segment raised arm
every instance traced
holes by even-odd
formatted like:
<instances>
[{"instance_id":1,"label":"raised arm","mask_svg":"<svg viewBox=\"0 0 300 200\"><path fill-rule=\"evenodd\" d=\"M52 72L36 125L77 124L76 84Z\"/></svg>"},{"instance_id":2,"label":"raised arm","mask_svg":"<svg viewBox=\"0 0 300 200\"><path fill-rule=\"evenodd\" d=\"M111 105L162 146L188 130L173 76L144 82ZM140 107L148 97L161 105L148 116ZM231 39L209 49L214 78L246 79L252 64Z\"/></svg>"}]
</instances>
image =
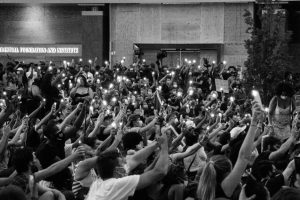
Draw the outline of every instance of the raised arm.
<instances>
[{"instance_id":1,"label":"raised arm","mask_svg":"<svg viewBox=\"0 0 300 200\"><path fill-rule=\"evenodd\" d=\"M109 137L108 137L98 146L97 151L102 151L100 150L104 149L103 152L105 150L114 138L113 134L110 134Z\"/></svg>"},{"instance_id":2,"label":"raised arm","mask_svg":"<svg viewBox=\"0 0 300 200\"><path fill-rule=\"evenodd\" d=\"M71 122L75 117L76 113L81 109L82 109L82 103L79 103L76 108L77 109L75 109L66 117L62 123L58 125L61 130L66 127L70 122L71 124Z\"/></svg>"},{"instance_id":3,"label":"raised arm","mask_svg":"<svg viewBox=\"0 0 300 200\"><path fill-rule=\"evenodd\" d=\"M57 105L53 104L50 112L35 126L35 131L37 131L42 125L47 123L50 119L52 117L53 113L55 113L56 106Z\"/></svg>"},{"instance_id":4,"label":"raised arm","mask_svg":"<svg viewBox=\"0 0 300 200\"><path fill-rule=\"evenodd\" d=\"M3 133L0 143L0 155L4 155L3 154L6 149L9 136L10 132L10 130L9 126L5 126L3 129Z\"/></svg>"},{"instance_id":5,"label":"raised arm","mask_svg":"<svg viewBox=\"0 0 300 200\"><path fill-rule=\"evenodd\" d=\"M28 123L29 118L28 117L24 117L26 118L23 118L22 123L19 127L17 131L12 140L8 142L8 145L12 145L16 144L20 137L20 135L23 129Z\"/></svg>"},{"instance_id":6,"label":"raised arm","mask_svg":"<svg viewBox=\"0 0 300 200\"><path fill-rule=\"evenodd\" d=\"M89 158L79 163L77 169L75 171L75 175L74 179L78 181L79 181L85 178L89 174L91 169L93 169L96 165L98 156L94 156L96 157Z\"/></svg>"},{"instance_id":7,"label":"raised arm","mask_svg":"<svg viewBox=\"0 0 300 200\"><path fill-rule=\"evenodd\" d=\"M6 186L10 184L13 180L13 179L17 173L15 170L9 177L1 178L0 179L0 187Z\"/></svg>"},{"instance_id":8,"label":"raised arm","mask_svg":"<svg viewBox=\"0 0 300 200\"><path fill-rule=\"evenodd\" d=\"M153 117L155 118L148 124L144 127L140 128L139 133L143 133L149 130L154 126L155 126L155 124L157 121L157 117Z\"/></svg>"},{"instance_id":9,"label":"raised arm","mask_svg":"<svg viewBox=\"0 0 300 200\"><path fill-rule=\"evenodd\" d=\"M104 115L104 113L100 113L98 117L94 128L92 132L90 133L89 133L88 137L95 137L97 134L100 128L102 123L103 123L105 113Z\"/></svg>"},{"instance_id":10,"label":"raised arm","mask_svg":"<svg viewBox=\"0 0 300 200\"><path fill-rule=\"evenodd\" d=\"M116 149L117 149L117 148L122 140L123 135L123 131L122 130L118 130L118 131L115 137L113 143L104 151L110 151Z\"/></svg>"},{"instance_id":11,"label":"raised arm","mask_svg":"<svg viewBox=\"0 0 300 200\"><path fill-rule=\"evenodd\" d=\"M169 147L169 152L173 152L182 142L183 137L185 136L187 132L185 131L183 131L179 134L177 133L175 129L171 126L171 130L178 136L172 141L172 144L170 148Z\"/></svg>"},{"instance_id":12,"label":"raised arm","mask_svg":"<svg viewBox=\"0 0 300 200\"><path fill-rule=\"evenodd\" d=\"M205 122L206 121L208 116L208 112L205 112L205 115L202 120L198 123L196 127L197 129L202 127Z\"/></svg>"},{"instance_id":13,"label":"raised arm","mask_svg":"<svg viewBox=\"0 0 300 200\"><path fill-rule=\"evenodd\" d=\"M34 118L45 105L45 103L46 102L42 101L39 107L32 112L29 116L30 119Z\"/></svg>"},{"instance_id":14,"label":"raised arm","mask_svg":"<svg viewBox=\"0 0 300 200\"><path fill-rule=\"evenodd\" d=\"M249 161L250 160L248 160L252 152L253 143L255 138L255 132L257 128L257 125L259 121L263 121L263 111L261 111L260 105L256 102L254 102L253 108L253 112L252 116L253 116L250 127L241 147L239 153L238 158L235 165L229 175L222 181L221 185L225 193L228 197L232 196L233 193L239 183L240 183L242 174L243 174Z\"/></svg>"},{"instance_id":15,"label":"raised arm","mask_svg":"<svg viewBox=\"0 0 300 200\"><path fill-rule=\"evenodd\" d=\"M85 104L82 108L80 112L75 121L73 126L74 126L77 131L81 126L84 120L86 111L87 111L87 105L85 102Z\"/></svg>"},{"instance_id":16,"label":"raised arm","mask_svg":"<svg viewBox=\"0 0 300 200\"><path fill-rule=\"evenodd\" d=\"M211 132L212 130L216 128L216 126L220 123L221 119L219 116L217 116L216 121L210 128L209 126L209 130L208 128L207 133Z\"/></svg>"},{"instance_id":17,"label":"raised arm","mask_svg":"<svg viewBox=\"0 0 300 200\"><path fill-rule=\"evenodd\" d=\"M193 145L185 151L186 152L172 154L171 156L173 160L179 160L187 157L192 155L198 151L201 147L202 145L200 143L196 143Z\"/></svg>"},{"instance_id":18,"label":"raised arm","mask_svg":"<svg viewBox=\"0 0 300 200\"><path fill-rule=\"evenodd\" d=\"M134 153L135 154L131 156L127 156L127 163L129 172L136 168L139 164L143 163L153 152L158 146L158 143L156 142L152 142L152 143L140 150Z\"/></svg>"},{"instance_id":19,"label":"raised arm","mask_svg":"<svg viewBox=\"0 0 300 200\"><path fill-rule=\"evenodd\" d=\"M80 158L82 158L85 154L84 147L78 147L76 151L72 154L66 158L57 162L53 164L47 168L39 171L34 174L36 182L38 182L59 172L66 168L71 162L75 161Z\"/></svg>"},{"instance_id":20,"label":"raised arm","mask_svg":"<svg viewBox=\"0 0 300 200\"><path fill-rule=\"evenodd\" d=\"M221 126L220 126L216 129L210 134L208 136L209 141L210 140L217 136L219 132L223 130L225 127L222 123Z\"/></svg>"},{"instance_id":21,"label":"raised arm","mask_svg":"<svg viewBox=\"0 0 300 200\"><path fill-rule=\"evenodd\" d=\"M153 184L154 184L163 178L167 173L169 165L168 152L168 139L166 134L164 132L162 135L162 139L161 150L160 155L154 168L151 170L144 173L140 176L139 182L137 186L137 190L145 188Z\"/></svg>"},{"instance_id":22,"label":"raised arm","mask_svg":"<svg viewBox=\"0 0 300 200\"><path fill-rule=\"evenodd\" d=\"M295 131L296 131L294 127L292 130L293 132L292 136L287 140L283 143L279 149L273 152L269 155L269 159L275 161L273 160L278 160L280 158L285 155L285 153L289 150L291 146L295 141L296 140Z\"/></svg>"},{"instance_id":23,"label":"raised arm","mask_svg":"<svg viewBox=\"0 0 300 200\"><path fill-rule=\"evenodd\" d=\"M272 126L273 122L273 115L275 111L277 102L277 97L273 97L270 102L269 105L269 109L268 118L269 124L271 124Z\"/></svg>"}]
</instances>

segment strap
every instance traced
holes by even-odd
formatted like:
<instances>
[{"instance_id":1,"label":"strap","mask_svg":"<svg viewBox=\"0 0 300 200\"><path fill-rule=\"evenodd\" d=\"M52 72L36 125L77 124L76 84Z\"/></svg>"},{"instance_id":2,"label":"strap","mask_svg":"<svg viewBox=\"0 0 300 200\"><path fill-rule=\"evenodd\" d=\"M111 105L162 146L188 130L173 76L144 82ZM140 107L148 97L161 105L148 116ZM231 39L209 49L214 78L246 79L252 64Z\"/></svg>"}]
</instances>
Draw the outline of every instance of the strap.
<instances>
[{"instance_id":1,"label":"strap","mask_svg":"<svg viewBox=\"0 0 300 200\"><path fill-rule=\"evenodd\" d=\"M187 172L189 172L192 165L195 160L197 153L198 152L196 152L192 161L189 166L187 170Z\"/></svg>"}]
</instances>

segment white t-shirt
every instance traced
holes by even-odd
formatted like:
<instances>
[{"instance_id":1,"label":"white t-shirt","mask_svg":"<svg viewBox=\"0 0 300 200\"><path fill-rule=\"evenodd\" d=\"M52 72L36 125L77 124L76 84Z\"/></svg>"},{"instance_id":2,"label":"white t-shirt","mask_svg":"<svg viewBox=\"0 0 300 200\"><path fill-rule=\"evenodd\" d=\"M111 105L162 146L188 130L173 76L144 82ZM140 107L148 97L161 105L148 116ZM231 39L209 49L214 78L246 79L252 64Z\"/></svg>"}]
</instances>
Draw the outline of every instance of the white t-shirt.
<instances>
[{"instance_id":1,"label":"white t-shirt","mask_svg":"<svg viewBox=\"0 0 300 200\"><path fill-rule=\"evenodd\" d=\"M131 176L127 176L122 178L118 178L118 179L114 178L108 179L104 181L98 178L91 186L88 194L86 200L127 200L129 196L133 196L134 193L138 184L140 177L140 175L133 175Z\"/></svg>"}]
</instances>

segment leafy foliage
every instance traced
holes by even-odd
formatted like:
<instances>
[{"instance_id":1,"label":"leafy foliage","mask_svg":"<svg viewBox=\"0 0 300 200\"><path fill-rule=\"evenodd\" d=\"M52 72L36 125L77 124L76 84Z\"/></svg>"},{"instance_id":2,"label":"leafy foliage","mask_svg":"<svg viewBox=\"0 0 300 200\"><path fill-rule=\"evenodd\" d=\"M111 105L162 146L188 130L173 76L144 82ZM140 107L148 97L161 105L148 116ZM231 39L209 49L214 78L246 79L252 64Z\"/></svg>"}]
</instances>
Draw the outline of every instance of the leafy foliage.
<instances>
[{"instance_id":1,"label":"leafy foliage","mask_svg":"<svg viewBox=\"0 0 300 200\"><path fill-rule=\"evenodd\" d=\"M244 16L245 22L248 26L246 32L250 34L250 38L245 41L245 47L249 56L245 62L246 71L245 69L244 79L246 90L250 91L253 87L259 90L261 94L263 102L267 104L272 96L277 83L281 81L285 72L289 67L291 63L291 58L288 52L288 44L291 34L284 29L284 22L285 14L284 10L280 10L280 5L272 0L264 0L264 4L259 4L258 12L257 14L260 24L255 24L252 14L249 10L245 10Z\"/></svg>"}]
</instances>

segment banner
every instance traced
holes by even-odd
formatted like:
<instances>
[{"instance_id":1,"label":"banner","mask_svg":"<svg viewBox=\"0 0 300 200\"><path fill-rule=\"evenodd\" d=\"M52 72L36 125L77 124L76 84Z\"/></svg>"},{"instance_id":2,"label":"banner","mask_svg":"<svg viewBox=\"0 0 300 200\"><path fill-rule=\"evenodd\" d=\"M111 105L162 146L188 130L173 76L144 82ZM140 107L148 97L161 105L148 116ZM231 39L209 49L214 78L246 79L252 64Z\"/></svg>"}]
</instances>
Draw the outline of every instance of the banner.
<instances>
[{"instance_id":1,"label":"banner","mask_svg":"<svg viewBox=\"0 0 300 200\"><path fill-rule=\"evenodd\" d=\"M229 87L228 80L216 79L215 78L216 91L220 92L229 93Z\"/></svg>"},{"instance_id":2,"label":"banner","mask_svg":"<svg viewBox=\"0 0 300 200\"><path fill-rule=\"evenodd\" d=\"M82 55L82 45L78 44L67 44L63 45L53 44L0 44L0 56L4 56L9 55L9 56L28 57L37 56L56 57L81 57Z\"/></svg>"}]
</instances>

